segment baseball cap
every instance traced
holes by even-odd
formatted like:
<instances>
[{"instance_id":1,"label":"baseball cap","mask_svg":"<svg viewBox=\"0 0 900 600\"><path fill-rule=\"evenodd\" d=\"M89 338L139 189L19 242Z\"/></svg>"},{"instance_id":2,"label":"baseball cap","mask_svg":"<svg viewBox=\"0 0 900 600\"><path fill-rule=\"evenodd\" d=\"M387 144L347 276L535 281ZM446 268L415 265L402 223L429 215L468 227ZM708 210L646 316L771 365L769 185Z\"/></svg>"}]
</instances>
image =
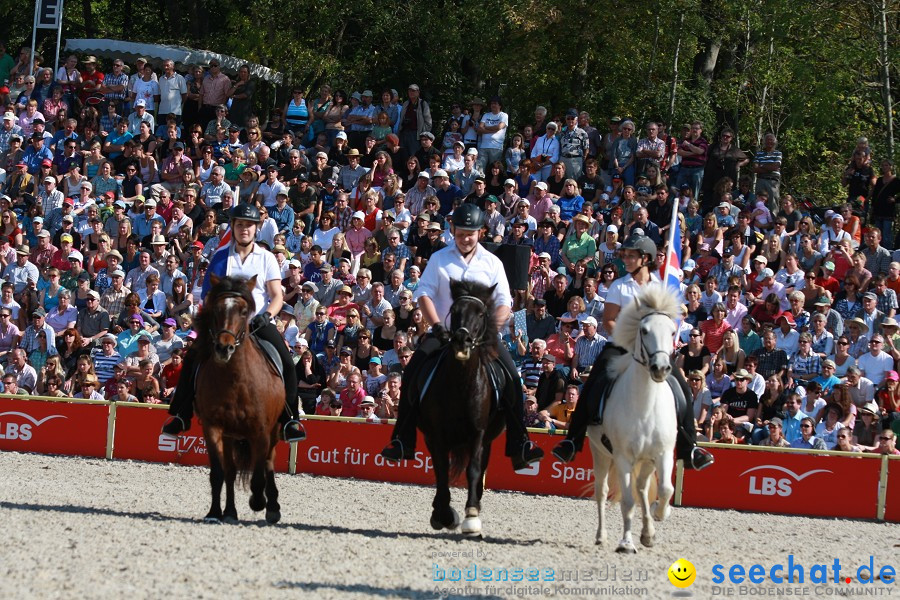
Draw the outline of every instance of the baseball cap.
<instances>
[{"instance_id":1,"label":"baseball cap","mask_svg":"<svg viewBox=\"0 0 900 600\"><path fill-rule=\"evenodd\" d=\"M582 321L583 326L584 325L588 325L597 326L598 324L597 319L592 316L590 316L586 318Z\"/></svg>"},{"instance_id":2,"label":"baseball cap","mask_svg":"<svg viewBox=\"0 0 900 600\"><path fill-rule=\"evenodd\" d=\"M146 107L146 100L142 98L135 100L134 106L137 107Z\"/></svg>"},{"instance_id":3,"label":"baseball cap","mask_svg":"<svg viewBox=\"0 0 900 600\"><path fill-rule=\"evenodd\" d=\"M168 326L175 327L177 326L175 319L171 318L167 318L163 323L164 326Z\"/></svg>"},{"instance_id":4,"label":"baseball cap","mask_svg":"<svg viewBox=\"0 0 900 600\"><path fill-rule=\"evenodd\" d=\"M774 417L768 421L770 425L775 425L779 427L783 427L783 422L781 418L777 417Z\"/></svg>"},{"instance_id":5,"label":"baseball cap","mask_svg":"<svg viewBox=\"0 0 900 600\"><path fill-rule=\"evenodd\" d=\"M359 219L364 221L365 219L365 213L362 211L357 211L353 213L351 218L354 219Z\"/></svg>"},{"instance_id":6,"label":"baseball cap","mask_svg":"<svg viewBox=\"0 0 900 600\"><path fill-rule=\"evenodd\" d=\"M84 260L83 254L79 251L78 250L74 250L69 253L68 257L68 260L78 260L79 262L83 262Z\"/></svg>"},{"instance_id":7,"label":"baseball cap","mask_svg":"<svg viewBox=\"0 0 900 600\"><path fill-rule=\"evenodd\" d=\"M764 268L760 273L755 279L757 282L761 282L767 278L774 277L774 272L769 268Z\"/></svg>"},{"instance_id":8,"label":"baseball cap","mask_svg":"<svg viewBox=\"0 0 900 600\"><path fill-rule=\"evenodd\" d=\"M340 139L347 140L347 135L345 132L341 131L336 134L336 139Z\"/></svg>"}]
</instances>

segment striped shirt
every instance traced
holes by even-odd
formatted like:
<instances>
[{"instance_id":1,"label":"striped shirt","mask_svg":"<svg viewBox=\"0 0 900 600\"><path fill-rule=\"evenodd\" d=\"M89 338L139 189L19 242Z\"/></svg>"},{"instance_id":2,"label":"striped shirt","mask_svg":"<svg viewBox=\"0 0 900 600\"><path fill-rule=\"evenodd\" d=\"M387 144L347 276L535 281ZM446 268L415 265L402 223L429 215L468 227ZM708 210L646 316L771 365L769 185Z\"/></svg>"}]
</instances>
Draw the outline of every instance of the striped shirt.
<instances>
[{"instance_id":1,"label":"striped shirt","mask_svg":"<svg viewBox=\"0 0 900 600\"><path fill-rule=\"evenodd\" d=\"M114 377L114 367L122 361L122 357L115 349L111 355L106 355L101 348L95 348L91 354L91 358L94 365L95 372L101 384L105 384L109 380Z\"/></svg>"},{"instance_id":2,"label":"striped shirt","mask_svg":"<svg viewBox=\"0 0 900 600\"><path fill-rule=\"evenodd\" d=\"M782 161L782 152L775 150L768 152L761 150L756 153L755 158L756 164L760 166L777 164L780 168L773 171L760 174L760 177L765 178L781 178L780 167Z\"/></svg>"},{"instance_id":3,"label":"striped shirt","mask_svg":"<svg viewBox=\"0 0 900 600\"><path fill-rule=\"evenodd\" d=\"M607 342L606 338L597 333L592 339L582 336L577 339L575 346L574 353L577 360L576 367L580 370L593 365L597 357Z\"/></svg>"}]
</instances>

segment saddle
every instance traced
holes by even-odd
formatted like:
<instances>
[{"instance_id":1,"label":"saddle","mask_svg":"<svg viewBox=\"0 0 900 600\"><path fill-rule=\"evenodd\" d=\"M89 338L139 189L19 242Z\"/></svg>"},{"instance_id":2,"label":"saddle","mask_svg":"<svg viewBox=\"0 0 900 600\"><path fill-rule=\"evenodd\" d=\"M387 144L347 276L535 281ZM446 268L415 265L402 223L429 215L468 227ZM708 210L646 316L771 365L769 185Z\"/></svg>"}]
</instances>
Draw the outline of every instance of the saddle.
<instances>
[{"instance_id":1,"label":"saddle","mask_svg":"<svg viewBox=\"0 0 900 600\"><path fill-rule=\"evenodd\" d=\"M282 365L279 354L274 346L269 342L251 333L249 337L263 353L274 372L283 380L284 378L284 369L285 365Z\"/></svg>"},{"instance_id":2,"label":"saddle","mask_svg":"<svg viewBox=\"0 0 900 600\"><path fill-rule=\"evenodd\" d=\"M410 380L413 385L413 390L417 392L412 397L424 398L430 387L435 374L450 350L449 343L443 343L441 348L425 359L416 373L410 374ZM494 391L492 411L500 409L503 405L501 395L509 381L502 366L495 360L488 365L488 373Z\"/></svg>"}]
</instances>

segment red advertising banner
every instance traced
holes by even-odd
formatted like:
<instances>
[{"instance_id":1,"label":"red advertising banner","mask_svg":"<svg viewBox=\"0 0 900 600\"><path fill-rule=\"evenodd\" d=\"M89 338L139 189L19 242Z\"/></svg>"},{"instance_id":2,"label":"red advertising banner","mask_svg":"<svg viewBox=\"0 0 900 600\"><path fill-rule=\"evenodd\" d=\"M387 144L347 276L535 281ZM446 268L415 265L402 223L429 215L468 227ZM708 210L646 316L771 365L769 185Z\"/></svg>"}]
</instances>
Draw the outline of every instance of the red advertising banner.
<instances>
[{"instance_id":1,"label":"red advertising banner","mask_svg":"<svg viewBox=\"0 0 900 600\"><path fill-rule=\"evenodd\" d=\"M432 461L422 438L419 434L415 459L406 460L393 464L384 460L379 453L390 440L391 425L307 420L303 422L308 435L307 440L298 444L296 472L309 474L356 478L368 480L434 485L434 477Z\"/></svg>"},{"instance_id":2,"label":"red advertising banner","mask_svg":"<svg viewBox=\"0 0 900 600\"><path fill-rule=\"evenodd\" d=\"M877 511L880 470L880 461L874 458L814 454L802 452L772 452L710 447L715 455L715 464L701 471L684 471L682 506L717 508L813 516L875 519ZM853 493L835 493L842 490Z\"/></svg>"},{"instance_id":3,"label":"red advertising banner","mask_svg":"<svg viewBox=\"0 0 900 600\"><path fill-rule=\"evenodd\" d=\"M96 457L105 458L109 409L106 404L82 404L33 400L19 400L6 397L0 401L0 450Z\"/></svg>"},{"instance_id":4,"label":"red advertising banner","mask_svg":"<svg viewBox=\"0 0 900 600\"><path fill-rule=\"evenodd\" d=\"M172 463L185 465L208 466L207 450L201 425L194 419L191 429L175 439L160 434L161 427L169 417L167 411L141 406L132 406L118 405L116 411L113 457L119 459L129 459L161 463ZM290 448L288 444L280 442L276 450L276 472L288 472Z\"/></svg>"},{"instance_id":5,"label":"red advertising banner","mask_svg":"<svg viewBox=\"0 0 900 600\"><path fill-rule=\"evenodd\" d=\"M544 451L545 456L542 461L520 471L514 471L509 457L505 456L505 431L494 443L487 471L486 487L490 489L516 491L538 494L580 497L589 497L593 495L594 479L592 457L586 440L584 450L576 455L575 461L567 464L560 462L550 452L563 438L557 435L530 434L530 439Z\"/></svg>"},{"instance_id":6,"label":"red advertising banner","mask_svg":"<svg viewBox=\"0 0 900 600\"><path fill-rule=\"evenodd\" d=\"M883 520L900 523L900 458L888 458L888 469L885 512Z\"/></svg>"}]
</instances>

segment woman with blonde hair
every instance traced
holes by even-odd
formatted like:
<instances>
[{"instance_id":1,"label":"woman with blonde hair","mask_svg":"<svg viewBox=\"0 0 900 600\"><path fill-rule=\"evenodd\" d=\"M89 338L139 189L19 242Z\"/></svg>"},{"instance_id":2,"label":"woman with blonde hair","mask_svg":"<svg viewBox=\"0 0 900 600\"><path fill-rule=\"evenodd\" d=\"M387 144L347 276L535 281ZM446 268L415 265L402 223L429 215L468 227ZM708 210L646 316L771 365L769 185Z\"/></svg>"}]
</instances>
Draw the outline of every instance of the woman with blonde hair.
<instances>
[{"instance_id":1,"label":"woman with blonde hair","mask_svg":"<svg viewBox=\"0 0 900 600\"><path fill-rule=\"evenodd\" d=\"M744 368L745 352L740 348L737 334L733 329L729 329L723 334L722 341L722 345L716 356L721 358L725 361L727 374L733 375L735 371Z\"/></svg>"},{"instance_id":2,"label":"woman with blonde hair","mask_svg":"<svg viewBox=\"0 0 900 600\"><path fill-rule=\"evenodd\" d=\"M345 234L338 232L332 237L331 244L325 254L325 261L330 264L336 269L338 266L341 258L346 258L352 260L352 254L346 242Z\"/></svg>"}]
</instances>

